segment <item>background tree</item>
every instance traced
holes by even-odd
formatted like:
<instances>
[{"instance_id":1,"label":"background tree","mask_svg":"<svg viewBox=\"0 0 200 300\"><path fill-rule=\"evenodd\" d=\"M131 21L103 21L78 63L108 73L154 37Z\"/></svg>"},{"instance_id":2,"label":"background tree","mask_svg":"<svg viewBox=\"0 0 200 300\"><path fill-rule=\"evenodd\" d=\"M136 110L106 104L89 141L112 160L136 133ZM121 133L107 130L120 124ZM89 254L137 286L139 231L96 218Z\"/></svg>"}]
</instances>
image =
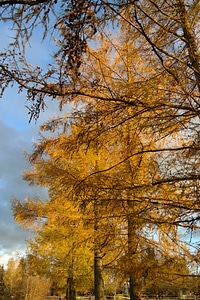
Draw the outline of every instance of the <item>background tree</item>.
<instances>
[{"instance_id":1,"label":"background tree","mask_svg":"<svg viewBox=\"0 0 200 300\"><path fill-rule=\"evenodd\" d=\"M62 190L56 192L56 194L52 191L55 186L50 190L51 196L50 200L45 203L35 200L27 199L22 206L17 199L13 200L13 206L15 206L15 213L16 219L24 228L30 228L35 230L35 234L34 241L29 242L28 255L32 268L41 276L46 276L52 280L55 290L62 295L68 295L69 300L74 298L76 292L82 293L86 293L93 289L93 280L92 271L93 259L91 247L92 243L88 236L90 231L88 226L85 228L83 219L80 213L66 198ZM53 165L49 168L47 164L48 172ZM43 166L43 172L45 172L45 166ZM51 177L53 176L49 173Z\"/></svg>"},{"instance_id":2,"label":"background tree","mask_svg":"<svg viewBox=\"0 0 200 300\"><path fill-rule=\"evenodd\" d=\"M50 282L44 277L42 278L32 272L30 265L28 265L28 261L25 257L20 260L16 260L12 259L8 262L8 266L5 272L5 276L4 276L6 287L9 292L9 297L5 299L18 299L22 300L27 299L27 300L34 299L34 300L39 299L43 299L48 293L50 286Z\"/></svg>"},{"instance_id":3,"label":"background tree","mask_svg":"<svg viewBox=\"0 0 200 300\"><path fill-rule=\"evenodd\" d=\"M5 272L3 266L1 266L0 269L0 299L2 300L6 299L10 299L10 297L11 295L9 290L6 285L5 280Z\"/></svg>"}]
</instances>

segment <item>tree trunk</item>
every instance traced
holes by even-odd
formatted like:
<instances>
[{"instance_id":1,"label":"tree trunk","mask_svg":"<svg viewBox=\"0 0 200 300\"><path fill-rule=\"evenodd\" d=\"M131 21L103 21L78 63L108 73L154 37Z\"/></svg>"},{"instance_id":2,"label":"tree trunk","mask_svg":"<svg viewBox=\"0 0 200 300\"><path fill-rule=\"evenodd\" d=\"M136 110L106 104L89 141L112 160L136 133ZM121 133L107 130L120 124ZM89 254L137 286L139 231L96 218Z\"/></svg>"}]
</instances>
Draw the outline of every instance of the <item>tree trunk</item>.
<instances>
[{"instance_id":1,"label":"tree trunk","mask_svg":"<svg viewBox=\"0 0 200 300\"><path fill-rule=\"evenodd\" d=\"M104 300L104 287L103 272L102 259L101 254L99 250L95 250L94 255L94 282L95 288L94 286L95 294L95 300Z\"/></svg>"},{"instance_id":2,"label":"tree trunk","mask_svg":"<svg viewBox=\"0 0 200 300\"><path fill-rule=\"evenodd\" d=\"M75 285L73 277L68 277L67 282L66 296L66 300L76 300L76 294Z\"/></svg>"},{"instance_id":3,"label":"tree trunk","mask_svg":"<svg viewBox=\"0 0 200 300\"><path fill-rule=\"evenodd\" d=\"M133 218L131 214L128 217L128 251L129 269L129 288L130 300L138 300L140 299L139 295L137 291L136 284L137 279L135 275L134 264L134 256L136 255L137 247L136 234L135 230L135 226Z\"/></svg>"},{"instance_id":4,"label":"tree trunk","mask_svg":"<svg viewBox=\"0 0 200 300\"><path fill-rule=\"evenodd\" d=\"M129 288L130 300L140 300L140 298L137 292L136 293L136 288L134 287L136 287L134 278L133 277L131 273L129 276Z\"/></svg>"},{"instance_id":5,"label":"tree trunk","mask_svg":"<svg viewBox=\"0 0 200 300\"><path fill-rule=\"evenodd\" d=\"M95 300L104 300L104 286L103 273L102 254L100 248L101 250L101 237L100 239L101 234L101 230L99 222L100 219L101 221L101 214L98 200L96 199L94 203L94 288Z\"/></svg>"}]
</instances>

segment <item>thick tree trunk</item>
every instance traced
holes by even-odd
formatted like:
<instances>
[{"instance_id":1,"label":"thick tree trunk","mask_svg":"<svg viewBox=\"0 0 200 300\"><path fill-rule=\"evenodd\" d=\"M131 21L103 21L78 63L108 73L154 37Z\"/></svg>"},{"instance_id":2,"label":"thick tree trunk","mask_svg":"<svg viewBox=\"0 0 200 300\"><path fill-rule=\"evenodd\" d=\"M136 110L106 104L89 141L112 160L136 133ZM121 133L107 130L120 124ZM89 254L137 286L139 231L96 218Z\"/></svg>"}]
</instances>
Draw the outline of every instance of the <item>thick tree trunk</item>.
<instances>
[{"instance_id":1,"label":"thick tree trunk","mask_svg":"<svg viewBox=\"0 0 200 300\"><path fill-rule=\"evenodd\" d=\"M94 282L95 288L94 286L95 294L95 300L104 300L104 287L103 272L102 259L101 254L99 250L95 250L94 255Z\"/></svg>"},{"instance_id":2,"label":"thick tree trunk","mask_svg":"<svg viewBox=\"0 0 200 300\"><path fill-rule=\"evenodd\" d=\"M66 300L76 300L76 294L75 285L73 277L69 277L67 280L67 284L66 295Z\"/></svg>"},{"instance_id":3,"label":"thick tree trunk","mask_svg":"<svg viewBox=\"0 0 200 300\"><path fill-rule=\"evenodd\" d=\"M136 287L134 278L133 277L131 273L129 276L129 285L130 289L129 292L130 296L130 300L140 300L140 298L137 292L136 293L136 288L134 287Z\"/></svg>"}]
</instances>

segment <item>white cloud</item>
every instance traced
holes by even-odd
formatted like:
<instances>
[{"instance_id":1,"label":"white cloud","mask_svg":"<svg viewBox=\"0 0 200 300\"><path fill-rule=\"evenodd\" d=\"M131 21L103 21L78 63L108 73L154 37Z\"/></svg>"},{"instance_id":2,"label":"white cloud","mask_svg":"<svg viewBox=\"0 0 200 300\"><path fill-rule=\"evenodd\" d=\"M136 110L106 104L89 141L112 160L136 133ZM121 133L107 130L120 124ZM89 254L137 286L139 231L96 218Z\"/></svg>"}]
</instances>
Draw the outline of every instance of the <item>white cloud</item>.
<instances>
[{"instance_id":1,"label":"white cloud","mask_svg":"<svg viewBox=\"0 0 200 300\"><path fill-rule=\"evenodd\" d=\"M20 250L18 251L14 251L6 253L3 253L1 256L1 250L0 253L0 265L4 267L5 270L6 268L8 263L11 258L18 259L22 257L25 253L24 251Z\"/></svg>"},{"instance_id":2,"label":"white cloud","mask_svg":"<svg viewBox=\"0 0 200 300\"><path fill-rule=\"evenodd\" d=\"M14 253L10 255L6 253L2 254L4 255L0 255L0 265L6 267L7 264L9 260L13 255Z\"/></svg>"}]
</instances>

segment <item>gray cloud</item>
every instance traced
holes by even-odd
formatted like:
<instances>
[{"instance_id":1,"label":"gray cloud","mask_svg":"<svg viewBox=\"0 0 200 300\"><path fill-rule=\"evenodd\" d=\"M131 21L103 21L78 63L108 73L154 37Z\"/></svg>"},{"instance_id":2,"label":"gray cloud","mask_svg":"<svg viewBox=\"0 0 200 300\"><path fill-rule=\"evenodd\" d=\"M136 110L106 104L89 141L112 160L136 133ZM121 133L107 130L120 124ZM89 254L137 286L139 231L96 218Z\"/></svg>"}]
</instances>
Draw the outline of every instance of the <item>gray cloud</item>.
<instances>
[{"instance_id":1,"label":"gray cloud","mask_svg":"<svg viewBox=\"0 0 200 300\"><path fill-rule=\"evenodd\" d=\"M32 150L32 144L33 140L37 140L39 128L39 126L53 111L55 112L58 110L53 102L52 105L41 117L37 124L33 123L29 124L27 112L24 107L24 103L18 99L18 103L14 103L13 98L7 98L5 103L0 102L0 264L4 263L8 260L9 256L16 252L24 251L26 243L25 241L31 237L31 233L24 230L14 221L11 210L10 201L13 196L23 201L24 198L37 195L42 199L47 199L47 193L45 189L41 189L34 187L30 187L22 178L22 170L31 168L26 160L23 152L25 149L30 153ZM16 89L11 92L15 95ZM24 115L20 115L22 111Z\"/></svg>"},{"instance_id":2,"label":"gray cloud","mask_svg":"<svg viewBox=\"0 0 200 300\"><path fill-rule=\"evenodd\" d=\"M32 235L31 234L23 230L17 225L13 219L12 213L10 207L10 200L12 196L16 196L17 198L22 199L32 193L31 189L26 182L23 181L21 175L21 170L29 167L25 159L23 153L23 148L30 147L29 139L27 136L29 132L28 128L22 132L20 132L9 126L4 123L1 115L0 124L0 195L0 254L3 255L7 254L7 258L14 251L24 250L25 240Z\"/></svg>"}]
</instances>

